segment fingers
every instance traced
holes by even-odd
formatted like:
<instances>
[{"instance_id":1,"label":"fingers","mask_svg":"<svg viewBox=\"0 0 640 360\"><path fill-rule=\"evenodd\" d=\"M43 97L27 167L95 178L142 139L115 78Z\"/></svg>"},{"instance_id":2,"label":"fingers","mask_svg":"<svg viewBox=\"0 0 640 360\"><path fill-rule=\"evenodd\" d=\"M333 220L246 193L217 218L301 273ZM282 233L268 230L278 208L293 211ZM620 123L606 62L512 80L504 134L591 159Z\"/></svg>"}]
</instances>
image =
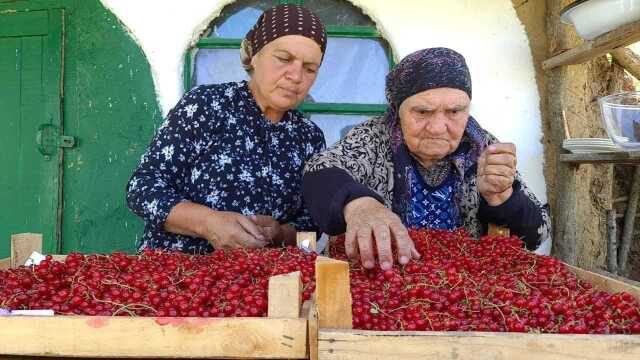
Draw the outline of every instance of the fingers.
<instances>
[{"instance_id":1,"label":"fingers","mask_svg":"<svg viewBox=\"0 0 640 360\"><path fill-rule=\"evenodd\" d=\"M515 144L511 143L495 143L490 145L489 145L485 151L488 154L498 154L502 153L511 154L516 157L516 149Z\"/></svg>"},{"instance_id":2,"label":"fingers","mask_svg":"<svg viewBox=\"0 0 640 360\"><path fill-rule=\"evenodd\" d=\"M358 229L356 235L356 239L360 255L361 261L364 267L368 269L372 269L375 265L375 257L372 245L371 233L372 229L368 226L365 226Z\"/></svg>"},{"instance_id":3,"label":"fingers","mask_svg":"<svg viewBox=\"0 0 640 360\"><path fill-rule=\"evenodd\" d=\"M242 216L237 218L237 221L243 230L248 234L246 235L240 235L241 238L247 237L248 245L261 247L266 244L265 237L259 228L252 220L247 217Z\"/></svg>"},{"instance_id":4,"label":"fingers","mask_svg":"<svg viewBox=\"0 0 640 360\"><path fill-rule=\"evenodd\" d=\"M387 224L380 224L373 227L374 236L376 244L380 266L383 270L387 270L391 268L393 264L393 258L391 244L391 230Z\"/></svg>"},{"instance_id":5,"label":"fingers","mask_svg":"<svg viewBox=\"0 0 640 360\"><path fill-rule=\"evenodd\" d=\"M348 258L352 259L356 259L358 255L357 249L357 245L356 234L357 232L355 227L347 227L347 231L345 234L345 251Z\"/></svg>"},{"instance_id":6,"label":"fingers","mask_svg":"<svg viewBox=\"0 0 640 360\"><path fill-rule=\"evenodd\" d=\"M391 225L391 229L396 245L398 252L398 260L401 265L406 265L417 252L413 243L409 236L406 228L399 221ZM415 258L419 258L419 255Z\"/></svg>"},{"instance_id":7,"label":"fingers","mask_svg":"<svg viewBox=\"0 0 640 360\"><path fill-rule=\"evenodd\" d=\"M515 177L516 173L516 169L512 167L503 165L488 165L478 169L478 176L491 175L509 177Z\"/></svg>"}]
</instances>

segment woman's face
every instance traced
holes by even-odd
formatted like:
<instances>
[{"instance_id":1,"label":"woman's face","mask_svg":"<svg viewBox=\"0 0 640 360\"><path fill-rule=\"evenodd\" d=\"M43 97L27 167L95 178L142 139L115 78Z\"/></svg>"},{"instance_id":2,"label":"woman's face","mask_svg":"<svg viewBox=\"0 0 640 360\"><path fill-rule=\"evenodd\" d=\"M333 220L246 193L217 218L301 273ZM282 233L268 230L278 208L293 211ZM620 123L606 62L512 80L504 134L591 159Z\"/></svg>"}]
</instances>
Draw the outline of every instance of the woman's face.
<instances>
[{"instance_id":1,"label":"woman's face","mask_svg":"<svg viewBox=\"0 0 640 360\"><path fill-rule=\"evenodd\" d=\"M438 88L421 92L406 99L400 106L399 112L401 128L405 142L409 150L423 166L428 167L457 149L463 135L469 116L469 109L470 99L464 91L451 88Z\"/></svg>"},{"instance_id":2,"label":"woman's face","mask_svg":"<svg viewBox=\"0 0 640 360\"><path fill-rule=\"evenodd\" d=\"M251 81L256 99L263 110L270 110L282 113L297 106L306 96L317 76L322 57L321 48L317 43L306 37L298 35L289 35L278 38L264 46L251 60L253 71L251 75Z\"/></svg>"}]
</instances>

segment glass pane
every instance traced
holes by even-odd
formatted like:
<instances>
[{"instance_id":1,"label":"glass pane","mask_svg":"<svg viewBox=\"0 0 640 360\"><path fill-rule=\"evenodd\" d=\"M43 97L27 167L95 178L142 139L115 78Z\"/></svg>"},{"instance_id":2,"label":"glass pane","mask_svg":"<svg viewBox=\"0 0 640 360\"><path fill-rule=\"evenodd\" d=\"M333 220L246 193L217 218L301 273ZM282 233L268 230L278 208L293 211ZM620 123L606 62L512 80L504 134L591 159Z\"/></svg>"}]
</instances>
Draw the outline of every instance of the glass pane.
<instances>
[{"instance_id":1,"label":"glass pane","mask_svg":"<svg viewBox=\"0 0 640 360\"><path fill-rule=\"evenodd\" d=\"M324 134L327 147L329 147L343 137L354 127L370 118L372 116L354 115L319 114L311 114L310 119L318 125L322 130Z\"/></svg>"},{"instance_id":2,"label":"glass pane","mask_svg":"<svg viewBox=\"0 0 640 360\"><path fill-rule=\"evenodd\" d=\"M277 0L256 0L252 1L237 1L225 7L218 18L217 17L207 37L234 38L244 38L246 34L256 22L260 15L267 9L278 4Z\"/></svg>"},{"instance_id":3,"label":"glass pane","mask_svg":"<svg viewBox=\"0 0 640 360\"><path fill-rule=\"evenodd\" d=\"M240 61L239 49L198 49L195 56L194 68L194 72L192 80L192 86L207 84L213 84L244 80L248 80L248 75L243 68Z\"/></svg>"},{"instance_id":4,"label":"glass pane","mask_svg":"<svg viewBox=\"0 0 640 360\"><path fill-rule=\"evenodd\" d=\"M303 6L315 13L321 19L325 25L346 25L351 26L355 25L362 26L375 26L375 24L358 8L352 5L346 0L305 0Z\"/></svg>"},{"instance_id":5,"label":"glass pane","mask_svg":"<svg viewBox=\"0 0 640 360\"><path fill-rule=\"evenodd\" d=\"M386 102L384 92L385 77L389 70L389 63L382 41L375 39L340 38L329 38L326 53L317 78L310 92L311 102L352 103L358 103L377 104Z\"/></svg>"}]
</instances>

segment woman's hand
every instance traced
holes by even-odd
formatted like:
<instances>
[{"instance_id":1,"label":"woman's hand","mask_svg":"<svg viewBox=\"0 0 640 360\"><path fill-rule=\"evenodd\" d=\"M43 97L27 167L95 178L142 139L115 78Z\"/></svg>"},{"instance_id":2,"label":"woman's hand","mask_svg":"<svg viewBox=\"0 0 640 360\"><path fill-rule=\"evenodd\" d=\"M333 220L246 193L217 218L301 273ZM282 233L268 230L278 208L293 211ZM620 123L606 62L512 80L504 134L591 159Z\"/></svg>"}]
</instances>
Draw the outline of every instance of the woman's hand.
<instances>
[{"instance_id":1,"label":"woman's hand","mask_svg":"<svg viewBox=\"0 0 640 360\"><path fill-rule=\"evenodd\" d=\"M212 211L212 214L205 220L204 232L202 237L206 239L217 249L250 248L258 248L263 247L269 243L269 240L261 228L249 217L239 213L223 211Z\"/></svg>"},{"instance_id":2,"label":"woman's hand","mask_svg":"<svg viewBox=\"0 0 640 360\"><path fill-rule=\"evenodd\" d=\"M281 224L276 220L270 216L262 215L251 215L250 218L261 230L267 241L276 245L281 245L275 242L282 241L286 245L296 245L296 231L293 226L286 224Z\"/></svg>"},{"instance_id":3,"label":"woman's hand","mask_svg":"<svg viewBox=\"0 0 640 360\"><path fill-rule=\"evenodd\" d=\"M267 240L261 229L250 218L239 213L222 211L215 211L206 206L188 201L183 201L172 208L164 224L164 229L169 232L206 239L217 249L224 249L246 247L255 248L267 245Z\"/></svg>"},{"instance_id":4,"label":"woman's hand","mask_svg":"<svg viewBox=\"0 0 640 360\"><path fill-rule=\"evenodd\" d=\"M489 145L478 159L477 183L478 191L491 207L500 205L509 199L513 192L512 186L515 179L517 162L515 145L511 143L498 143Z\"/></svg>"},{"instance_id":5,"label":"woman's hand","mask_svg":"<svg viewBox=\"0 0 640 360\"><path fill-rule=\"evenodd\" d=\"M375 240L378 254L377 255L381 268L385 270L389 269L393 266L392 241L397 249L399 263L404 265L414 258L419 258L420 256L399 217L375 199L370 197L363 197L351 201L344 207L344 214L347 227L345 238L345 247L347 256L352 259L356 259L359 252L361 261L364 267L370 269L375 266L376 255L373 248L372 235Z\"/></svg>"}]
</instances>

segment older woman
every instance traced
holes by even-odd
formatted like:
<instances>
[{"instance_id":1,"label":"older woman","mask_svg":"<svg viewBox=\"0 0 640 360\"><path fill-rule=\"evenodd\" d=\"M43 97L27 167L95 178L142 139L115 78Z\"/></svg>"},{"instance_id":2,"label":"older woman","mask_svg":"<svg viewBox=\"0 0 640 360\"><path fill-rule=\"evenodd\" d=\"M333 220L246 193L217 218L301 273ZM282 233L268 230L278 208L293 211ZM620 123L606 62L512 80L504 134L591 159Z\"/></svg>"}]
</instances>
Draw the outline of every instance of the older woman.
<instances>
[{"instance_id":1,"label":"older woman","mask_svg":"<svg viewBox=\"0 0 640 360\"><path fill-rule=\"evenodd\" d=\"M397 248L398 260L402 265L418 255L408 235L406 227L446 229L450 230L462 227L473 236L479 236L488 222L505 225L522 238L528 249L534 249L549 236L549 217L546 210L526 186L516 170L516 149L513 144L500 143L468 114L472 95L471 78L464 58L455 51L444 48L432 48L415 52L403 59L387 77L386 90L389 108L382 117L372 119L351 130L345 138L328 150L315 156L308 162L303 181L303 193L310 211L322 231L332 235L346 233L346 254L353 258L359 254L364 266L370 268L375 266L373 235L381 267L387 270L392 264L392 242Z\"/></svg>"},{"instance_id":2,"label":"older woman","mask_svg":"<svg viewBox=\"0 0 640 360\"><path fill-rule=\"evenodd\" d=\"M325 147L323 134L319 128L294 109L305 97L316 78L326 46L325 29L318 17L302 7L294 5L280 5L265 11L243 41L241 55L243 64L250 75L250 81L202 86L188 92L170 112L164 124L160 127L128 184L127 191L129 207L146 221L146 227L139 247L164 248L193 253L209 252L214 248L259 247L275 242L295 243L295 231L316 229L304 206L301 195L301 181L305 161Z\"/></svg>"}]
</instances>

